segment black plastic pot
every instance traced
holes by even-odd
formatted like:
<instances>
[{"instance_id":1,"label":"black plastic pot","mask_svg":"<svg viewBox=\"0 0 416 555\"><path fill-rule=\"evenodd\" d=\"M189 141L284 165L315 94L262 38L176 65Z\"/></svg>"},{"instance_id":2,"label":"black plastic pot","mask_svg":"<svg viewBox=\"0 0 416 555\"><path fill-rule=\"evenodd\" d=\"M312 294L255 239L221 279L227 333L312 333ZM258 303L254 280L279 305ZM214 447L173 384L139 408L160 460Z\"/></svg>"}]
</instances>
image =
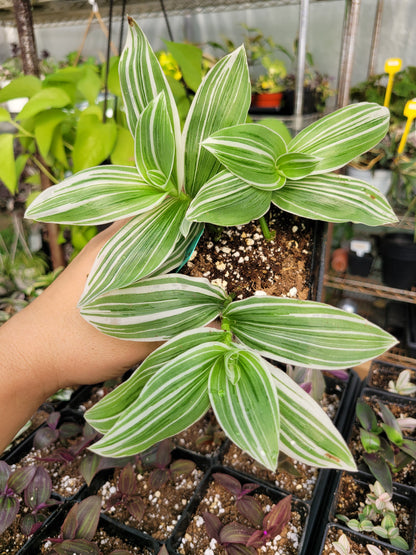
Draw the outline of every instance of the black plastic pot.
<instances>
[{"instance_id":1,"label":"black plastic pot","mask_svg":"<svg viewBox=\"0 0 416 555\"><path fill-rule=\"evenodd\" d=\"M133 547L139 547L143 549L139 552L148 555L156 555L160 552L161 545L154 539L141 533L137 530L133 530L114 520L101 514L98 529L104 529L108 534L121 539ZM32 555L36 553L41 553L41 548L45 541L49 537L58 537L60 532L60 528L66 516L75 502L67 502L46 521L42 527L39 533L35 534L25 545L23 548L18 551L18 555Z\"/></svg>"},{"instance_id":2,"label":"black plastic pot","mask_svg":"<svg viewBox=\"0 0 416 555\"><path fill-rule=\"evenodd\" d=\"M310 114L318 112L318 107L323 104L322 99L321 93L308 87L304 87L303 92L303 101L302 114ZM286 89L283 94L283 98L280 113L282 115L293 115L295 107L295 91L292 89Z\"/></svg>"},{"instance_id":3,"label":"black plastic pot","mask_svg":"<svg viewBox=\"0 0 416 555\"><path fill-rule=\"evenodd\" d=\"M379 251L382 262L382 277L383 283L389 286L401 289L409 290L412 286L416 284L416 244L413 239L413 235L408 233L391 233L379 238Z\"/></svg>"},{"instance_id":4,"label":"black plastic pot","mask_svg":"<svg viewBox=\"0 0 416 555\"><path fill-rule=\"evenodd\" d=\"M348 254L348 270L350 274L365 277L369 275L372 265L374 259L373 255L369 253L359 256L351 250Z\"/></svg>"},{"instance_id":5,"label":"black plastic pot","mask_svg":"<svg viewBox=\"0 0 416 555\"><path fill-rule=\"evenodd\" d=\"M320 545L316 552L316 555L320 555L325 553L324 551L325 546L327 537L332 533L339 531L347 536L349 540L351 540L361 546L366 545L373 545L381 549L385 548L385 544L383 544L378 541L373 539L369 540L368 536L358 532L355 532L343 526L337 524L331 523L326 526L325 532ZM390 545L389 552L393 555L407 555L408 552L397 548L392 548ZM326 554L331 553L335 553L334 549L330 549ZM311 552L310 555L314 555L315 552Z\"/></svg>"},{"instance_id":6,"label":"black plastic pot","mask_svg":"<svg viewBox=\"0 0 416 555\"><path fill-rule=\"evenodd\" d=\"M409 555L414 553L416 522L416 492L414 488L409 487L399 484L393 483L393 494L392 498L393 504L398 503L406 508L409 515L409 519L407 523L408 528L406 536L409 546L409 550L400 550L400 552ZM369 484L373 484L375 481L374 477L365 474L360 472L352 474L344 472L339 474L335 485L336 485L331 507L329 513L329 521L332 523L337 523L339 527L347 531L350 531L349 527L337 521L336 515L339 511L337 507L340 492L339 488L344 476L349 476L360 486L369 491ZM376 541L382 546L384 550L389 549L396 549L386 540L363 533L362 536L368 542Z\"/></svg>"},{"instance_id":7,"label":"black plastic pot","mask_svg":"<svg viewBox=\"0 0 416 555\"><path fill-rule=\"evenodd\" d=\"M406 331L406 343L409 350L409 355L412 357L416 357L416 306L412 304L408 306L407 320Z\"/></svg>"},{"instance_id":8,"label":"black plastic pot","mask_svg":"<svg viewBox=\"0 0 416 555\"><path fill-rule=\"evenodd\" d=\"M196 492L194 497L176 526L167 544L169 552L174 555L178 555L177 549L179 548L182 539L186 532L188 526L192 519L212 480L212 473L223 473L228 474L239 480L241 484L249 482L258 484L259 486L254 493L262 493L268 496L275 503L287 496L287 493L282 491L277 488L268 487L262 482L251 477L248 481L246 475L233 470L225 466L218 465L211 468L204 478ZM308 544L307 526L310 509L308 505L295 497L292 497L292 510L296 510L301 516L303 532L299 544L299 549L298 553L301 555L309 555Z\"/></svg>"},{"instance_id":9,"label":"black plastic pot","mask_svg":"<svg viewBox=\"0 0 416 555\"><path fill-rule=\"evenodd\" d=\"M416 370L411 367L378 360L374 360L371 364L368 374L364 383L366 387L389 393L387 388L383 387L383 383L379 383L382 376L384 383L391 380L395 382L402 371L406 369L410 370L411 374L411 382L416 384ZM400 394L399 399L405 399L409 398L416 400L416 394L409 396Z\"/></svg>"}]
</instances>

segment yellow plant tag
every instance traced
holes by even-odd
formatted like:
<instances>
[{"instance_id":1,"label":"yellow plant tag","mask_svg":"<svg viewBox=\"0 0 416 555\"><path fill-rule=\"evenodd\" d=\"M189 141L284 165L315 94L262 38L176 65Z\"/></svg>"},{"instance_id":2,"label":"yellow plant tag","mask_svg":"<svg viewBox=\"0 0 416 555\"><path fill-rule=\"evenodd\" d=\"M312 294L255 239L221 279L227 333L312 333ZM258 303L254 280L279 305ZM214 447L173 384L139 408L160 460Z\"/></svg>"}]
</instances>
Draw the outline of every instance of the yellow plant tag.
<instances>
[{"instance_id":1,"label":"yellow plant tag","mask_svg":"<svg viewBox=\"0 0 416 555\"><path fill-rule=\"evenodd\" d=\"M385 95L384 104L385 107L388 107L390 103L392 88L393 88L394 76L401 68L402 64L402 60L399 58L390 58L385 61L384 71L389 75L389 77Z\"/></svg>"},{"instance_id":2,"label":"yellow plant tag","mask_svg":"<svg viewBox=\"0 0 416 555\"><path fill-rule=\"evenodd\" d=\"M403 153L405 145L411 126L416 115L416 97L411 100L407 101L404 110L404 115L407 119L406 125L398 148L398 153Z\"/></svg>"}]
</instances>

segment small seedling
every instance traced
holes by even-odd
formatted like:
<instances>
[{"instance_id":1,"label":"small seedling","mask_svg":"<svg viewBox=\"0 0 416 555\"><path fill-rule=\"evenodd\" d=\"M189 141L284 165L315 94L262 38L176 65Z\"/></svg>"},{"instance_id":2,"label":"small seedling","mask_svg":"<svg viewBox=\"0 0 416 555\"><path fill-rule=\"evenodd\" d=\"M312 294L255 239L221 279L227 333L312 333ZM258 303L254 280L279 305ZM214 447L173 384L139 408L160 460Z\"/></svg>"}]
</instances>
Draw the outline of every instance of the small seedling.
<instances>
[{"instance_id":1,"label":"small seedling","mask_svg":"<svg viewBox=\"0 0 416 555\"><path fill-rule=\"evenodd\" d=\"M157 490L164 486L169 480L174 480L179 476L189 474L195 469L195 462L185 459L178 459L172 462L172 444L170 440L164 440L157 444L156 448L152 452L152 454L146 457L147 463L151 463L155 467L151 472L149 476L149 487L154 490Z\"/></svg>"},{"instance_id":2,"label":"small seedling","mask_svg":"<svg viewBox=\"0 0 416 555\"><path fill-rule=\"evenodd\" d=\"M53 543L53 552L60 554L75 553L82 555L87 554L99 555L100 551L98 547L92 540L96 532L100 516L101 500L100 496L89 496L79 503L75 504L68 513L61 527L59 538L48 538L49 541Z\"/></svg>"},{"instance_id":3,"label":"small seedling","mask_svg":"<svg viewBox=\"0 0 416 555\"><path fill-rule=\"evenodd\" d=\"M341 555L355 555L355 553L352 549L348 537L344 534L342 534L337 541L333 542L332 547ZM370 554L371 555L383 555L383 552L376 546L369 544L365 546Z\"/></svg>"},{"instance_id":4,"label":"small seedling","mask_svg":"<svg viewBox=\"0 0 416 555\"><path fill-rule=\"evenodd\" d=\"M254 531L246 545L259 549L268 542L272 540L281 533L284 528L288 523L291 517L291 506L292 496L290 495L285 497L272 507L270 511L263 517L263 515L255 521L250 521L257 527L258 525L261 529Z\"/></svg>"},{"instance_id":5,"label":"small seedling","mask_svg":"<svg viewBox=\"0 0 416 555\"><path fill-rule=\"evenodd\" d=\"M90 496L73 506L68 513L61 527L59 538L47 538L53 545L52 553L63 555L71 554L84 555L101 555L102 552L97 544L93 541L98 525L100 516L101 500L100 496ZM109 554L112 555L129 555L130 551L123 549L116 549Z\"/></svg>"},{"instance_id":6,"label":"small seedling","mask_svg":"<svg viewBox=\"0 0 416 555\"><path fill-rule=\"evenodd\" d=\"M388 391L402 395L411 395L416 392L416 384L414 384L410 381L411 375L410 370L406 369L401 371L396 381L390 380L388 384Z\"/></svg>"},{"instance_id":7,"label":"small seedling","mask_svg":"<svg viewBox=\"0 0 416 555\"><path fill-rule=\"evenodd\" d=\"M200 447L204 445L210 445L214 447L220 446L224 441L226 436L219 426L219 424L209 423L204 430L203 434L197 438L196 443L197 446Z\"/></svg>"},{"instance_id":8,"label":"small seedling","mask_svg":"<svg viewBox=\"0 0 416 555\"><path fill-rule=\"evenodd\" d=\"M214 473L213 477L216 482L220 484L234 495L236 499L236 508L255 528L247 542L247 547L260 548L267 542L273 539L280 533L289 520L291 515L291 495L286 497L273 506L271 510L265 515L261 505L259 501L250 495L254 490L258 488L258 485L253 483L247 483L243 485L235 478L225 473Z\"/></svg>"},{"instance_id":9,"label":"small seedling","mask_svg":"<svg viewBox=\"0 0 416 555\"><path fill-rule=\"evenodd\" d=\"M55 449L49 454L38 458L39 460L51 462L61 462L65 464L70 463L95 441L101 436L87 423L82 427L80 425L69 422L63 424L58 428L54 429L49 426L50 432L46 431L45 434L45 443L44 447L47 445L51 445L55 440L46 443L47 439L56 436L56 439L66 439L71 438L80 433L80 438L69 447L59 447ZM64 426L68 423L68 427Z\"/></svg>"},{"instance_id":10,"label":"small seedling","mask_svg":"<svg viewBox=\"0 0 416 555\"><path fill-rule=\"evenodd\" d=\"M243 485L235 478L229 474L221 473L214 473L213 477L215 481L235 496L237 509L240 513L251 521L253 520L258 521L258 515L263 516L262 508L258 501L250 495L254 490L258 488L258 485L253 483L247 483Z\"/></svg>"},{"instance_id":11,"label":"small seedling","mask_svg":"<svg viewBox=\"0 0 416 555\"><path fill-rule=\"evenodd\" d=\"M50 476L44 468L33 466L19 468L13 471L6 462L0 460L0 535L13 523L19 512L21 505L21 497L29 511L21 518L20 525L22 533L28 536L36 532L40 527L46 518L44 510L59 503L58 501L50 498L52 487Z\"/></svg>"},{"instance_id":12,"label":"small seedling","mask_svg":"<svg viewBox=\"0 0 416 555\"><path fill-rule=\"evenodd\" d=\"M376 481L375 483L369 485L370 491L367 495L364 508L359 513L357 519L351 519L341 514L336 515L338 519L346 523L348 527L355 531L367 533L371 532L384 539L388 539L393 546L401 549L408 550L409 546L405 539L400 536L399 529L396 524L397 519L391 495L385 491L381 483Z\"/></svg>"},{"instance_id":13,"label":"small seedling","mask_svg":"<svg viewBox=\"0 0 416 555\"><path fill-rule=\"evenodd\" d=\"M106 504L106 508L108 509L114 506L123 505L130 514L138 521L142 520L145 510L145 504L140 496L138 492L137 477L132 464L129 463L124 467L119 476L116 493L110 497Z\"/></svg>"},{"instance_id":14,"label":"small seedling","mask_svg":"<svg viewBox=\"0 0 416 555\"><path fill-rule=\"evenodd\" d=\"M42 449L58 441L58 439L67 439L75 436L81 432L82 428L79 424L72 422L65 422L58 427L59 422L61 415L59 412L52 412L49 416L46 422L46 425L39 428L34 437L34 445L35 449Z\"/></svg>"},{"instance_id":15,"label":"small seedling","mask_svg":"<svg viewBox=\"0 0 416 555\"><path fill-rule=\"evenodd\" d=\"M252 547L246 545L250 538L254 530L246 526L234 521L224 525L222 523L218 517L206 511L203 516L207 533L209 537L215 540L220 546L224 548L226 555L256 555L256 550Z\"/></svg>"},{"instance_id":16,"label":"small seedling","mask_svg":"<svg viewBox=\"0 0 416 555\"><path fill-rule=\"evenodd\" d=\"M414 442L404 438L400 422L384 404L379 402L381 422L372 408L363 400L359 399L356 406L356 415L361 425L360 432L361 443L364 449L363 458L374 477L381 483L386 491L392 493L392 472L397 472L406 466L411 460L416 459L416 446Z\"/></svg>"}]
</instances>

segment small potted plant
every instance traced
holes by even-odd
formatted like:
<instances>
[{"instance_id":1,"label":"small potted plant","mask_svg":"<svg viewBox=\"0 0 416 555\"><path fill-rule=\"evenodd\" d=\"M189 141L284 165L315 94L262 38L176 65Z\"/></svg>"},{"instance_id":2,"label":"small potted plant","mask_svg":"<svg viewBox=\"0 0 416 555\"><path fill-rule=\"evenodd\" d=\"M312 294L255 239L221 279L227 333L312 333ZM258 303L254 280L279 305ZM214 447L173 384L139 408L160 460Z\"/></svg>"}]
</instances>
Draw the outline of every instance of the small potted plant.
<instances>
[{"instance_id":1,"label":"small potted plant","mask_svg":"<svg viewBox=\"0 0 416 555\"><path fill-rule=\"evenodd\" d=\"M283 92L285 88L283 80L287 73L285 63L281 60L277 59L273 59L269 56L265 56L261 58L261 63L266 72L259 75L254 84L252 89L253 93L252 102L252 106L260 108L279 108L283 96Z\"/></svg>"},{"instance_id":2,"label":"small potted plant","mask_svg":"<svg viewBox=\"0 0 416 555\"><path fill-rule=\"evenodd\" d=\"M283 97L284 85L283 81L287 73L285 62L277 57L277 52L280 52L290 57L286 49L274 41L272 37L266 36L260 29L241 25L244 29L243 42L246 53L252 87L252 94L251 105L255 108L279 108ZM227 53L234 51L237 45L232 40L225 38L223 44L212 42L209 43L211 46Z\"/></svg>"},{"instance_id":3,"label":"small potted plant","mask_svg":"<svg viewBox=\"0 0 416 555\"><path fill-rule=\"evenodd\" d=\"M306 51L306 61L304 73L303 88L303 114L323 113L325 109L327 99L334 95L335 91L332 85L330 76L319 71L315 66L312 54ZM294 71L292 71L283 78L284 91L282 105L280 113L284 115L290 115L294 114L295 100L296 76ZM297 57L298 45L298 41L294 42L294 54L290 56L293 68Z\"/></svg>"},{"instance_id":4,"label":"small potted plant","mask_svg":"<svg viewBox=\"0 0 416 555\"><path fill-rule=\"evenodd\" d=\"M189 427L211 408L225 434L267 468L276 469L279 451L321 467L356 468L344 440L323 410L286 373L268 361L328 369L351 367L383 352L397 342L389 334L360 317L314 301L274 297L265 293L236 301L227 291L203 278L194 278L175 272L193 249L206 223L216 226L241 226L259 218L267 231L266 215L273 204L295 215L329 221L360 221L373 226L397 220L384 197L375 188L332 172L380 141L388 126L388 109L366 103L349 106L319 120L287 142L280 135L265 125L245 123L251 98L249 73L243 46L220 60L208 73L195 94L183 130L172 93L148 41L136 23L129 18L129 39L120 60L120 77L129 128L135 137L135 167L108 165L82 171L39 195L26 212L29 218L66 223L101 223L124 219L128 220L103 248L92 267L79 305L82 316L103 333L135 341L168 340L151 354L128 380L88 411L85 418L104 435L91 449L103 455L121 456L135 454ZM204 327L219 317L219 330Z\"/></svg>"}]
</instances>

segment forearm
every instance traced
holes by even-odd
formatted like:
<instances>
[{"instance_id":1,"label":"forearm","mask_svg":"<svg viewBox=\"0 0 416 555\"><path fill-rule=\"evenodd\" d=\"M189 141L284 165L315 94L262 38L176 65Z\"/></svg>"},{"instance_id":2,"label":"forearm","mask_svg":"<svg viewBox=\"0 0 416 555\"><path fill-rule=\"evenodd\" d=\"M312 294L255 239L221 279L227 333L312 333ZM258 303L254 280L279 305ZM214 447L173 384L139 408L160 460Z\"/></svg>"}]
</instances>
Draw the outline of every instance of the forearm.
<instances>
[{"instance_id":1,"label":"forearm","mask_svg":"<svg viewBox=\"0 0 416 555\"><path fill-rule=\"evenodd\" d=\"M92 240L83 251L62 273L57 280L26 308L14 316L0 328L0 348L3 354L0 369L0 453L41 404L52 394L62 387L99 382L118 376L144 358L153 351L157 344L121 340L105 335L86 322L80 315L77 304L96 254L119 225L115 225Z\"/></svg>"},{"instance_id":2,"label":"forearm","mask_svg":"<svg viewBox=\"0 0 416 555\"><path fill-rule=\"evenodd\" d=\"M54 376L45 376L42 362L38 357L36 351L30 352L29 346L31 342L30 335L25 337L24 332L29 331L33 336L33 330L25 330L23 326L16 336L14 326L5 326L0 327L0 344L2 348L2 355L0 365L0 454L6 448L16 434L26 423L46 398L56 391L56 380Z\"/></svg>"}]
</instances>

